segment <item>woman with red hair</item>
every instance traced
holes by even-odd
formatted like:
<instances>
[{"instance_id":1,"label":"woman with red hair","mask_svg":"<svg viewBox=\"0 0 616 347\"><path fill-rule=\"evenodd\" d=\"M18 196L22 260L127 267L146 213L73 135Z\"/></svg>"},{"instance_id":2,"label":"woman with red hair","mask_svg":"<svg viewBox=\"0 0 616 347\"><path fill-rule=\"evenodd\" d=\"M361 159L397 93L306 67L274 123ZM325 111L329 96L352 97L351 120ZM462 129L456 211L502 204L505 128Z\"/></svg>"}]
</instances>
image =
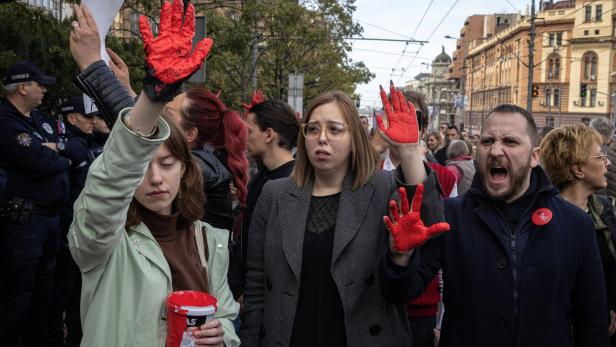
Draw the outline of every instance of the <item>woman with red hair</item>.
<instances>
[{"instance_id":1,"label":"woman with red hair","mask_svg":"<svg viewBox=\"0 0 616 347\"><path fill-rule=\"evenodd\" d=\"M242 206L246 204L248 173L248 163L246 155L247 131L245 123L238 113L227 108L217 95L203 88L194 88L175 97L172 102L166 105L164 113L173 117L183 130L191 146L193 156L201 168L203 175L206 197L204 221L215 227L233 230L233 208L230 190L230 182L237 188L237 198Z\"/></svg>"}]
</instances>

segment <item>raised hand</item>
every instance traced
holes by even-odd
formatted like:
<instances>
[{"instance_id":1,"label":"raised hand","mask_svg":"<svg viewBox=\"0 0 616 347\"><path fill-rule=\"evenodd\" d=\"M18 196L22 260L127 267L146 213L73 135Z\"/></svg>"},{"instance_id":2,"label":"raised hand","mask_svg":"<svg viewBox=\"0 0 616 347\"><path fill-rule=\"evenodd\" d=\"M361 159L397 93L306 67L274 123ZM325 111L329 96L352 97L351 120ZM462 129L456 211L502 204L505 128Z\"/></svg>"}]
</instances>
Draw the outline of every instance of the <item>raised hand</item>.
<instances>
[{"instance_id":1,"label":"raised hand","mask_svg":"<svg viewBox=\"0 0 616 347\"><path fill-rule=\"evenodd\" d=\"M242 103L242 107L247 111L250 112L251 109L256 105L264 101L264 95L262 90L258 89L254 90L256 91L253 91L252 99L250 104Z\"/></svg>"},{"instance_id":2,"label":"raised hand","mask_svg":"<svg viewBox=\"0 0 616 347\"><path fill-rule=\"evenodd\" d=\"M377 115L377 121L380 131L386 135L389 139L395 143L418 143L419 137L419 131L415 109L412 103L407 102L402 92L397 89L390 80L390 92L391 104L382 86L380 86L380 94L383 106L388 119L388 127L386 128L383 122L382 117Z\"/></svg>"},{"instance_id":3,"label":"raised hand","mask_svg":"<svg viewBox=\"0 0 616 347\"><path fill-rule=\"evenodd\" d=\"M184 80L190 77L203 63L214 42L209 38L204 39L198 43L191 55L193 37L195 32L195 10L193 4L188 4L185 12L182 0L175 0L171 2L165 2L161 10L160 19L160 28L158 37L154 38L151 29L148 18L144 16L140 16L140 30L142 35L146 57L146 76L144 80L144 91L152 98L156 100L171 100L174 92Z\"/></svg>"},{"instance_id":4,"label":"raised hand","mask_svg":"<svg viewBox=\"0 0 616 347\"><path fill-rule=\"evenodd\" d=\"M424 185L420 184L417 186L412 205L410 209L407 197L406 190L403 186L399 188L399 192L401 203L401 211L399 212L397 204L394 200L390 200L390 213L394 219L393 223L388 216L384 216L384 221L392 236L393 244L392 252L397 253L406 253L414 249L424 243L433 235L439 233L448 231L450 227L448 223L442 222L426 227L420 217L420 212L424 189Z\"/></svg>"},{"instance_id":5,"label":"raised hand","mask_svg":"<svg viewBox=\"0 0 616 347\"><path fill-rule=\"evenodd\" d=\"M94 62L101 60L100 49L100 39L98 29L94 17L89 9L84 5L74 5L73 7L76 18L72 23L72 29L69 38L69 45L71 53L81 72Z\"/></svg>"},{"instance_id":6,"label":"raised hand","mask_svg":"<svg viewBox=\"0 0 616 347\"><path fill-rule=\"evenodd\" d=\"M134 98L136 95L130 84L130 75L129 68L119 55L109 48L106 48L106 52L107 52L110 58L109 62L109 66L113 73L118 79L121 83Z\"/></svg>"}]
</instances>

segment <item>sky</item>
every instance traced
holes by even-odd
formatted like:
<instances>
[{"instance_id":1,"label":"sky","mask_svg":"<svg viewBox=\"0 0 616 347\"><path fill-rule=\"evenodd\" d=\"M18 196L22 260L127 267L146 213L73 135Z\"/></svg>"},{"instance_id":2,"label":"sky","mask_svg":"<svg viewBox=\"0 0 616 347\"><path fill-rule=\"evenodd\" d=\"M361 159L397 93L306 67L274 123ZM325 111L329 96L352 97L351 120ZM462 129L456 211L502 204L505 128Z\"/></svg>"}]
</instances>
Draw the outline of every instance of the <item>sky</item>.
<instances>
[{"instance_id":1,"label":"sky","mask_svg":"<svg viewBox=\"0 0 616 347\"><path fill-rule=\"evenodd\" d=\"M420 63L430 63L442 50L443 44L447 53L451 56L455 48L456 40L443 38L447 35L458 37L466 17L476 14L510 13L517 12L524 14L526 7L530 7L530 0L374 0L356 0L356 10L353 16L355 21L364 27L363 37L368 38L393 39L412 39L429 42L422 45L399 42L367 41L352 41L353 49L349 57L354 61L362 61L376 77L370 83L359 85L355 92L361 96L361 106L380 107L381 103L378 94L378 87L381 83L385 88L391 79L398 86L403 86L421 72L429 72L430 68ZM536 0L537 9L540 1Z\"/></svg>"}]
</instances>

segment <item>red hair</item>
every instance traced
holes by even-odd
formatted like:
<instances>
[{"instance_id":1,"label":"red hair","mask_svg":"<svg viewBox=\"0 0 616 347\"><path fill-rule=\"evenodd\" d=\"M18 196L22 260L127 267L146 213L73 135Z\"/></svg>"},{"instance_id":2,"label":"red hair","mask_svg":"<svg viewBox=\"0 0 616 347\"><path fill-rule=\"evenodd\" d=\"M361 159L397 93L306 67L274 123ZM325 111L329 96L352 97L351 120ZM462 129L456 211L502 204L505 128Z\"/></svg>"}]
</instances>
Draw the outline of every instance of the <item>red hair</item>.
<instances>
[{"instance_id":1,"label":"red hair","mask_svg":"<svg viewBox=\"0 0 616 347\"><path fill-rule=\"evenodd\" d=\"M183 104L181 112L183 120L181 125L186 129L194 127L199 131L195 143L199 149L208 144L219 150L225 150L227 161L226 165L233 175L234 184L237 190L237 196L242 206L246 205L248 174L248 161L245 153L247 146L247 129L244 122L237 112L227 109L226 105L214 93L202 88L194 88L186 91L186 100Z\"/></svg>"}]
</instances>

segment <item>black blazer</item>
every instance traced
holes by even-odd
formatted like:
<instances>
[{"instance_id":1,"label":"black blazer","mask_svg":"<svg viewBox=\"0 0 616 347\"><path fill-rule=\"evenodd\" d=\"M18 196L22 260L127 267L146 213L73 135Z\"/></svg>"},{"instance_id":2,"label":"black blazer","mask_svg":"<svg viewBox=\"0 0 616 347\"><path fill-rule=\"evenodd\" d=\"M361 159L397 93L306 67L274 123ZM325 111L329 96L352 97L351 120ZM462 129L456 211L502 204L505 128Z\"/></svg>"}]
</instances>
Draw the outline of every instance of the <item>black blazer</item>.
<instances>
[{"instance_id":1,"label":"black blazer","mask_svg":"<svg viewBox=\"0 0 616 347\"><path fill-rule=\"evenodd\" d=\"M383 216L387 214L388 201L397 194L397 187L402 185L402 177L396 177L396 171L375 173L365 185L353 191L351 187L354 177L346 176L339 202L333 248L331 272L338 289L344 310L347 342L349 346L410 346L410 336L404 303L410 299L410 293L401 293L390 291L396 281L408 281L411 276L399 276L381 270L381 266L389 253L389 234L383 222ZM299 293L301 276L303 243L312 192L312 184L299 189L289 177L267 183L253 214L249 235L246 283L244 295L245 311L242 321L241 335L243 346L287 346L290 342ZM443 206L435 176L427 167L429 175L425 182L425 190L421 212L423 221L429 225L443 220ZM415 186L407 186L407 194L412 197Z\"/></svg>"}]
</instances>

